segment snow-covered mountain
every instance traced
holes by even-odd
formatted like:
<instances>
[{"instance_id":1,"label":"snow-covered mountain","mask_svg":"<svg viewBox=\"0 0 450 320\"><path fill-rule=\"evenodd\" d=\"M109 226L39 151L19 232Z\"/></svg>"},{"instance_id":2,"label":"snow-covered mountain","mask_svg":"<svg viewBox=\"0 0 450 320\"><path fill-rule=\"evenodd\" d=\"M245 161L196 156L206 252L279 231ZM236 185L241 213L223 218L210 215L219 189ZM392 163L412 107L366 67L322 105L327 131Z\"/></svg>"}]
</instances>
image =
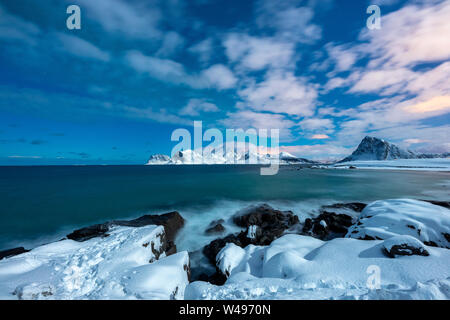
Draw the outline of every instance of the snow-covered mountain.
<instances>
[{"instance_id":1,"label":"snow-covered mountain","mask_svg":"<svg viewBox=\"0 0 450 320\"><path fill-rule=\"evenodd\" d=\"M388 141L374 137L366 136L361 142L355 151L349 156L338 162L361 161L386 160L409 159L423 159L444 158L448 158L450 155L449 153L437 154L419 154L409 150L401 148L394 144L388 142Z\"/></svg>"},{"instance_id":2,"label":"snow-covered mountain","mask_svg":"<svg viewBox=\"0 0 450 320\"><path fill-rule=\"evenodd\" d=\"M406 150L401 148L382 139L374 137L366 136L361 142L357 148L352 154L341 161L342 162L352 161L371 160L384 160L407 159L414 159L419 157L416 154L409 150Z\"/></svg>"},{"instance_id":3,"label":"snow-covered mountain","mask_svg":"<svg viewBox=\"0 0 450 320\"><path fill-rule=\"evenodd\" d=\"M278 155L268 154L261 154L256 152L242 151L237 150L220 155L214 153L210 153L203 155L198 152L191 150L185 150L177 153L171 158L166 155L158 154L152 155L146 165L156 165L169 164L173 165L192 164L269 164L273 163L286 164L312 164L316 162L301 158L299 158L286 152L282 152Z\"/></svg>"}]
</instances>

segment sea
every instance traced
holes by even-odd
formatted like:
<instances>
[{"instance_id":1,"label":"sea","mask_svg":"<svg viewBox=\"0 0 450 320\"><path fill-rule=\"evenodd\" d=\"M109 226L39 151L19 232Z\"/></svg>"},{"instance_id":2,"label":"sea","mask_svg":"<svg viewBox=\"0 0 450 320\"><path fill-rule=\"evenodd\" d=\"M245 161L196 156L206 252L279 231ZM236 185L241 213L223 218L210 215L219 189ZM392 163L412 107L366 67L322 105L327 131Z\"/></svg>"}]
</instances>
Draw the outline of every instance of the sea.
<instances>
[{"instance_id":1,"label":"sea","mask_svg":"<svg viewBox=\"0 0 450 320\"><path fill-rule=\"evenodd\" d=\"M78 228L115 219L131 219L146 214L159 214L176 210L183 216L187 223L175 239L179 250L196 251L218 236L207 236L204 231L213 220L224 219L227 232L234 232L240 230L230 222L232 215L242 209L255 204L266 203L280 210L292 210L302 220L318 213L319 208L323 205L341 202L369 202L382 199L406 198L450 201L450 172L440 172L380 170L309 169L296 166L281 166L279 174L271 176L260 176L260 166L245 165L136 166L40 166L0 167L0 250L21 246L29 248L62 239L65 235Z\"/></svg>"}]
</instances>

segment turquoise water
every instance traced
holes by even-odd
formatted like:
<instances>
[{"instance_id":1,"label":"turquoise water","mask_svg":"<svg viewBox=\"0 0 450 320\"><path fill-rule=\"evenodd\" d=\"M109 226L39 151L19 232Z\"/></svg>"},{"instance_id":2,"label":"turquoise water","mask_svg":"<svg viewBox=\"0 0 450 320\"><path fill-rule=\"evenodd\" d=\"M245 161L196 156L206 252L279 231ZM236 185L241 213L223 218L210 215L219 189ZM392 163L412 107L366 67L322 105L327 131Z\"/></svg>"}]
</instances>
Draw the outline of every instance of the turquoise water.
<instances>
[{"instance_id":1,"label":"turquoise water","mask_svg":"<svg viewBox=\"0 0 450 320\"><path fill-rule=\"evenodd\" d=\"M179 237L180 247L190 249L201 246L195 239L209 240L203 236L204 227L214 218L231 216L236 210L251 203L266 202L281 208L291 208L300 216L309 215L322 204L343 201L370 201L380 199L405 197L450 200L449 184L450 173L432 172L357 170L319 170L307 169L297 170L293 167L282 167L278 175L272 176L260 176L258 166L49 166L45 167L0 167L0 250L17 245L31 246L59 239L72 229L113 219L135 217L145 213L160 213L177 209L189 222Z\"/></svg>"}]
</instances>

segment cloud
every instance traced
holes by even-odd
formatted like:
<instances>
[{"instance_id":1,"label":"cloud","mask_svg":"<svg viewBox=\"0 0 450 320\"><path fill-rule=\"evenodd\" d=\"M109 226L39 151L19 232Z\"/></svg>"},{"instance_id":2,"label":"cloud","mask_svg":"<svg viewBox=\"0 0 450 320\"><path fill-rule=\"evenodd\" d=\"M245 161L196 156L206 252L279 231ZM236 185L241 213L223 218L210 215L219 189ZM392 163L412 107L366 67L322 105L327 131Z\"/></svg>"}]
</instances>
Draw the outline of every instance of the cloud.
<instances>
[{"instance_id":1,"label":"cloud","mask_svg":"<svg viewBox=\"0 0 450 320\"><path fill-rule=\"evenodd\" d=\"M285 146L281 146L280 149L282 151L288 152L301 157L309 158L315 160L332 160L341 159L346 156L350 154L353 150L353 148L348 148L340 146L339 143L328 143L326 144L303 145Z\"/></svg>"},{"instance_id":2,"label":"cloud","mask_svg":"<svg viewBox=\"0 0 450 320\"><path fill-rule=\"evenodd\" d=\"M198 79L199 84L205 81L205 87L214 87L220 90L233 88L237 84L237 79L229 68L221 64L216 64L202 71L200 75L200 79ZM191 82L196 81L194 78Z\"/></svg>"},{"instance_id":3,"label":"cloud","mask_svg":"<svg viewBox=\"0 0 450 320\"><path fill-rule=\"evenodd\" d=\"M47 141L43 140L32 140L31 143L33 145L41 145L47 143Z\"/></svg>"},{"instance_id":4,"label":"cloud","mask_svg":"<svg viewBox=\"0 0 450 320\"><path fill-rule=\"evenodd\" d=\"M36 37L38 37L42 32L40 28L34 24L14 15L8 13L0 4L0 39L21 41L26 43L30 45L35 45L37 42Z\"/></svg>"},{"instance_id":5,"label":"cloud","mask_svg":"<svg viewBox=\"0 0 450 320\"><path fill-rule=\"evenodd\" d=\"M450 111L450 96L438 96L430 99L426 101L418 103L409 107L405 108L406 111L414 113L424 113L436 111Z\"/></svg>"},{"instance_id":6,"label":"cloud","mask_svg":"<svg viewBox=\"0 0 450 320\"><path fill-rule=\"evenodd\" d=\"M209 62L213 54L213 39L211 38L207 38L191 46L188 50L190 53L196 56L200 62L205 63Z\"/></svg>"},{"instance_id":7,"label":"cloud","mask_svg":"<svg viewBox=\"0 0 450 320\"><path fill-rule=\"evenodd\" d=\"M292 43L278 41L272 38L263 38L253 37L246 34L233 33L228 35L227 35L223 43L228 59L232 62L238 63L242 68L250 70L260 70L269 67L285 67L289 64L292 63L295 53L294 47Z\"/></svg>"},{"instance_id":8,"label":"cloud","mask_svg":"<svg viewBox=\"0 0 450 320\"><path fill-rule=\"evenodd\" d=\"M238 92L241 98L244 99L246 106L258 111L269 111L275 113L282 113L299 116L309 116L313 114L316 105L317 91L316 86L309 84L306 78L300 77L295 77L292 72L284 72L274 71L268 73L263 81L258 83L253 83Z\"/></svg>"},{"instance_id":9,"label":"cloud","mask_svg":"<svg viewBox=\"0 0 450 320\"><path fill-rule=\"evenodd\" d=\"M183 66L183 65L179 63L172 60L153 57L144 55L139 51L129 51L126 55L125 59L129 65L133 68L138 71L147 73L154 78L159 80L164 81L175 83L183 83L186 79L187 75Z\"/></svg>"},{"instance_id":10,"label":"cloud","mask_svg":"<svg viewBox=\"0 0 450 320\"><path fill-rule=\"evenodd\" d=\"M125 57L127 64L136 70L142 72L149 74L152 77L161 81L176 84L184 84L197 89L212 88L216 88L220 90L233 88L232 87L236 84L237 80L229 68L221 64L217 64L203 70L198 74L190 74L185 70L184 66L176 61L147 56L138 51L129 51Z\"/></svg>"},{"instance_id":11,"label":"cloud","mask_svg":"<svg viewBox=\"0 0 450 320\"><path fill-rule=\"evenodd\" d=\"M258 129L265 129L269 130L274 129L278 129L280 136L280 140L289 141L293 139L290 129L296 124L294 122L281 115L268 113L255 112L246 110L240 111L227 113L227 117L219 122L228 129L240 129L238 128L247 129L251 128Z\"/></svg>"},{"instance_id":12,"label":"cloud","mask_svg":"<svg viewBox=\"0 0 450 320\"><path fill-rule=\"evenodd\" d=\"M182 48L184 46L185 42L184 38L179 34L176 32L172 31L165 33L164 38L161 46L158 50L155 55L159 57L167 57L172 55Z\"/></svg>"},{"instance_id":13,"label":"cloud","mask_svg":"<svg viewBox=\"0 0 450 320\"><path fill-rule=\"evenodd\" d=\"M124 34L129 37L141 39L153 39L162 37L162 33L158 26L162 18L162 13L154 1L150 1L143 5L139 5L135 2L131 3L123 0L79 0L77 1L82 9L82 14L86 14L91 20L97 22L107 31L113 33ZM67 0L71 4L74 1Z\"/></svg>"},{"instance_id":14,"label":"cloud","mask_svg":"<svg viewBox=\"0 0 450 320\"><path fill-rule=\"evenodd\" d=\"M321 38L322 30L320 26L312 23L314 12L312 8L305 6L298 6L302 1L270 0L260 0L255 4L257 17L256 20L257 25L261 28L272 28L276 34L276 38L281 38L290 41L309 44L314 43Z\"/></svg>"},{"instance_id":15,"label":"cloud","mask_svg":"<svg viewBox=\"0 0 450 320\"><path fill-rule=\"evenodd\" d=\"M396 68L413 65L418 63L440 61L446 60L450 58L450 21L448 18L450 15L450 1L443 1L439 3L435 1L427 1L421 5L408 5L398 10L382 16L382 29L377 32L363 28L360 38L366 42L365 51L372 56L371 67L383 66Z\"/></svg>"},{"instance_id":16,"label":"cloud","mask_svg":"<svg viewBox=\"0 0 450 320\"><path fill-rule=\"evenodd\" d=\"M320 130L333 131L334 127L333 121L329 119L323 118L310 118L302 120L299 124L302 129L311 131Z\"/></svg>"},{"instance_id":17,"label":"cloud","mask_svg":"<svg viewBox=\"0 0 450 320\"><path fill-rule=\"evenodd\" d=\"M62 33L57 33L53 36L59 41L58 49L66 52L74 56L82 58L93 59L102 61L106 62L110 60L110 54L107 52L102 50L96 46L89 42L79 37Z\"/></svg>"},{"instance_id":18,"label":"cloud","mask_svg":"<svg viewBox=\"0 0 450 320\"><path fill-rule=\"evenodd\" d=\"M39 156L33 156L17 155L11 155L9 156L8 157L8 158L17 159L39 159L43 157Z\"/></svg>"},{"instance_id":19,"label":"cloud","mask_svg":"<svg viewBox=\"0 0 450 320\"><path fill-rule=\"evenodd\" d=\"M311 136L311 139L322 140L331 138L328 135L324 134L315 134Z\"/></svg>"},{"instance_id":20,"label":"cloud","mask_svg":"<svg viewBox=\"0 0 450 320\"><path fill-rule=\"evenodd\" d=\"M203 99L190 99L187 105L180 110L180 115L198 116L202 112L217 112L220 110L219 109L215 104L208 102Z\"/></svg>"}]
</instances>

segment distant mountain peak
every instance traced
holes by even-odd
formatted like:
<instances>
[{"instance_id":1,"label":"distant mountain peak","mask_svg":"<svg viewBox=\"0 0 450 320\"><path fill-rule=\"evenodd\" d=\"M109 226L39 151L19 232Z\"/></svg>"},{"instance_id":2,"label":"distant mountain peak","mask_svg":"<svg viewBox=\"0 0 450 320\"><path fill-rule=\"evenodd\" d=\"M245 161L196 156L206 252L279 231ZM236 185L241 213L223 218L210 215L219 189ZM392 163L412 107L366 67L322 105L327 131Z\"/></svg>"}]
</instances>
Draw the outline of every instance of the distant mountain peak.
<instances>
[{"instance_id":1,"label":"distant mountain peak","mask_svg":"<svg viewBox=\"0 0 450 320\"><path fill-rule=\"evenodd\" d=\"M345 158L341 162L364 160L384 160L407 159L413 159L418 157L415 153L409 150L401 148L394 144L387 142L386 140L375 137L370 136L366 136L360 143L355 151L350 156Z\"/></svg>"}]
</instances>

